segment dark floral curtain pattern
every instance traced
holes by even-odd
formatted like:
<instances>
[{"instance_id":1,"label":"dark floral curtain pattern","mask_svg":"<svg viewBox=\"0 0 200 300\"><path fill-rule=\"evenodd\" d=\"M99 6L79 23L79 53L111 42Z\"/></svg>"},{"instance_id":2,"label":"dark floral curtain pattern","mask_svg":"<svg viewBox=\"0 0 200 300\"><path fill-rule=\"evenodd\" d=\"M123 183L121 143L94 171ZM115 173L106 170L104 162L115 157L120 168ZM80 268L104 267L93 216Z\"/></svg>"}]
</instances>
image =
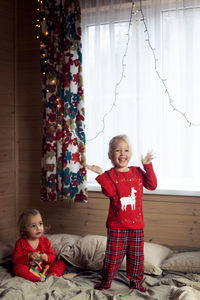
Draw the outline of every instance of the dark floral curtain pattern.
<instances>
[{"instance_id":1,"label":"dark floral curtain pattern","mask_svg":"<svg viewBox=\"0 0 200 300\"><path fill-rule=\"evenodd\" d=\"M84 120L84 103L82 81L81 31L80 23L81 15L79 1L73 0L44 0L39 2L40 6L40 20L41 28L40 43L41 63L42 91L44 108L43 121L42 162L41 187L41 196L43 201L50 201L63 200L69 202L87 202L85 157L85 143Z\"/></svg>"}]
</instances>

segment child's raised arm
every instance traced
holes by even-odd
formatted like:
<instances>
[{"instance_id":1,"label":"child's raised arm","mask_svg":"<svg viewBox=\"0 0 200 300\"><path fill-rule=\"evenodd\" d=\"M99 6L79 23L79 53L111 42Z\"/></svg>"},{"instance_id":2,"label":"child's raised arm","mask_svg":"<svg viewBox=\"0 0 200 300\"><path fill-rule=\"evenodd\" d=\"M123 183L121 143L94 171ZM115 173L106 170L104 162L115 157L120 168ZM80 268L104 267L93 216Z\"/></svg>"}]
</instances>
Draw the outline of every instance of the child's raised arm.
<instances>
[{"instance_id":1,"label":"child's raised arm","mask_svg":"<svg viewBox=\"0 0 200 300\"><path fill-rule=\"evenodd\" d=\"M151 163L151 162L154 158L155 156L153 151L152 150L148 152L144 158L143 159L143 155L141 156L141 160L143 164L143 165Z\"/></svg>"},{"instance_id":2,"label":"child's raised arm","mask_svg":"<svg viewBox=\"0 0 200 300\"><path fill-rule=\"evenodd\" d=\"M100 175L103 173L102 169L98 166L94 165L90 165L86 164L87 169L88 169Z\"/></svg>"}]
</instances>

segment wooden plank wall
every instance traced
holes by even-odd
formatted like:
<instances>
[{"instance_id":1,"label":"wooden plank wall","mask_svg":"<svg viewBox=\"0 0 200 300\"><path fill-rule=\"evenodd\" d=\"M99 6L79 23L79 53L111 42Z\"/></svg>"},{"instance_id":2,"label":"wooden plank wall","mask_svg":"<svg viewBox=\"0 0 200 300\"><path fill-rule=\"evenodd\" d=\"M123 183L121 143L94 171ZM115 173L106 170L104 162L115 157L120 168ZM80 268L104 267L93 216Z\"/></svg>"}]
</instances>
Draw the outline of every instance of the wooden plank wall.
<instances>
[{"instance_id":1,"label":"wooden plank wall","mask_svg":"<svg viewBox=\"0 0 200 300\"><path fill-rule=\"evenodd\" d=\"M146 194L144 197L144 213L146 224L145 233L145 237L146 241L154 242L169 245L176 245L200 248L200 197L180 196L171 196L161 195Z\"/></svg>"},{"instance_id":2,"label":"wooden plank wall","mask_svg":"<svg viewBox=\"0 0 200 300\"><path fill-rule=\"evenodd\" d=\"M0 39L1 43L0 52L0 239L7 239L12 238L15 234L16 209L15 188L15 46L15 42L14 35L15 37L14 8L14 1L1 0L0 9Z\"/></svg>"},{"instance_id":3,"label":"wooden plank wall","mask_svg":"<svg viewBox=\"0 0 200 300\"><path fill-rule=\"evenodd\" d=\"M145 241L168 245L175 246L183 246L200 248L200 197L178 196L172 196L156 195L152 193L150 194L144 194L144 216L146 225L145 228ZM87 204L71 204L59 203L41 204L40 209L45 217L52 226L51 232L55 233L62 232L67 232L73 234L81 234L79 235L91 234L106 235L105 225L108 211L109 200L100 192L89 192L89 200Z\"/></svg>"},{"instance_id":4,"label":"wooden plank wall","mask_svg":"<svg viewBox=\"0 0 200 300\"><path fill-rule=\"evenodd\" d=\"M29 207L35 207L39 201L40 195L40 173L41 151L41 130L42 126L41 93L39 41L36 37L38 33L36 25L39 14L37 11L37 7L38 1L32 0L20 0L18 3L18 34L17 38L18 42L18 57L17 96L17 135L18 150L17 163L18 168L17 171L18 176L17 189L17 195L18 213Z\"/></svg>"},{"instance_id":5,"label":"wooden plank wall","mask_svg":"<svg viewBox=\"0 0 200 300\"><path fill-rule=\"evenodd\" d=\"M41 124L42 120L41 107L41 94L39 58L39 43L36 38L37 0L22 0L18 1L17 17L18 23L16 39L17 43L17 70L16 83L12 80L14 72L13 34L12 23L13 18L11 1L4 0L0 10L3 19L1 29L2 43L0 59L6 75L0 83L0 104L4 111L1 115L0 122L1 153L0 158L1 169L0 178L0 195L1 199L0 238L6 238L9 233L10 237L14 232L15 212L19 215L26 208L34 207L40 210L45 219L51 226L50 233L93 234L106 235L105 223L108 211L108 201L100 192L90 192L88 204L44 203L40 202ZM200 197L165 196L151 194L144 195L144 209L146 225L145 232L145 240L170 245L181 245L193 247L200 247ZM15 211L15 158L17 167L16 196L17 207ZM6 15L4 11L5 7L11 13ZM18 96L14 105L14 94ZM8 25L7 30L4 25Z\"/></svg>"}]
</instances>

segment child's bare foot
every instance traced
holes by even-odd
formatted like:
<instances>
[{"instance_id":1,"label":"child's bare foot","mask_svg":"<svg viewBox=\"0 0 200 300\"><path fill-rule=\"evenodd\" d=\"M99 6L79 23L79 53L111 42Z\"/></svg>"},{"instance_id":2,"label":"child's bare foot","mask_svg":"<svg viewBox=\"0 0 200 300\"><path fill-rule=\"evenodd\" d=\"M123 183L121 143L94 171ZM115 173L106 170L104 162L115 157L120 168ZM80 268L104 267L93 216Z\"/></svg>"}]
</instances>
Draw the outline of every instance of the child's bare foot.
<instances>
[{"instance_id":1,"label":"child's bare foot","mask_svg":"<svg viewBox=\"0 0 200 300\"><path fill-rule=\"evenodd\" d=\"M68 279L73 278L77 276L77 273L67 273L63 275L64 280L65 279Z\"/></svg>"}]
</instances>

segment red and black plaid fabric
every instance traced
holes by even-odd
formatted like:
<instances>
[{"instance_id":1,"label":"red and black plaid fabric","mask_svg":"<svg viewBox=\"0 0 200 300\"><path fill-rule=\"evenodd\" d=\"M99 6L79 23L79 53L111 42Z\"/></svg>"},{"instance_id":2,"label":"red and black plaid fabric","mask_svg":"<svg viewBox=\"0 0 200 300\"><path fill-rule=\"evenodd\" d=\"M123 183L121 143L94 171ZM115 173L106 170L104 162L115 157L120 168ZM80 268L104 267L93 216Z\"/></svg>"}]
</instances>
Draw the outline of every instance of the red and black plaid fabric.
<instances>
[{"instance_id":1,"label":"red and black plaid fabric","mask_svg":"<svg viewBox=\"0 0 200 300\"><path fill-rule=\"evenodd\" d=\"M108 229L107 246L104 261L104 265L102 271L102 282L96 284L95 288L104 289L109 288L114 277L122 262L125 255L127 259L127 276L130 280L131 286L137 289L140 289L142 278L143 280L144 268L144 230L142 229L126 230L128 229Z\"/></svg>"}]
</instances>

